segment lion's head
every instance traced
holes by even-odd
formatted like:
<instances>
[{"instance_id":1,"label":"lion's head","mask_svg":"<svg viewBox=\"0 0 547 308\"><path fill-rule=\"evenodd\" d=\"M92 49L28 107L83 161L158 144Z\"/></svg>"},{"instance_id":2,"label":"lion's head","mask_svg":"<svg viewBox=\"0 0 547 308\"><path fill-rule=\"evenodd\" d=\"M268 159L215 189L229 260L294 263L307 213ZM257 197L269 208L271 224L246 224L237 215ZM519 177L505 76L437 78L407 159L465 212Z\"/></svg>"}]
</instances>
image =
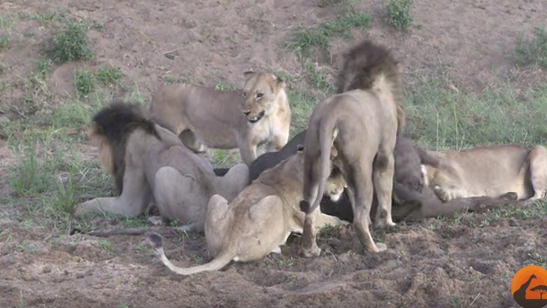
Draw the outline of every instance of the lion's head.
<instances>
[{"instance_id":1,"label":"lion's head","mask_svg":"<svg viewBox=\"0 0 547 308\"><path fill-rule=\"evenodd\" d=\"M330 197L331 201L336 202L339 200L344 190L347 186L347 183L343 175L337 167L334 167L330 175L325 184L325 195Z\"/></svg>"},{"instance_id":2,"label":"lion's head","mask_svg":"<svg viewBox=\"0 0 547 308\"><path fill-rule=\"evenodd\" d=\"M261 73L248 71L244 73L246 80L243 90L243 94L244 100L241 107L241 111L247 118L250 123L256 123L265 116L269 115L274 108L279 93L284 90L286 83L278 77L270 73Z\"/></svg>"}]
</instances>

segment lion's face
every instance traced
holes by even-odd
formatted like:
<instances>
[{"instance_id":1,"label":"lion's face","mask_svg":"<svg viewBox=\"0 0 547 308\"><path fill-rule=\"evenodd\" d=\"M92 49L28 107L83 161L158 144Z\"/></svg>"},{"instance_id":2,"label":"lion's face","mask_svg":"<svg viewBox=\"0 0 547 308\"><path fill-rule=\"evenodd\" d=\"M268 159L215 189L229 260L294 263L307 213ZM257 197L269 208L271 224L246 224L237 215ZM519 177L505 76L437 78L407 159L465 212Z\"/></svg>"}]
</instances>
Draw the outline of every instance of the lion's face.
<instances>
[{"instance_id":1,"label":"lion's face","mask_svg":"<svg viewBox=\"0 0 547 308\"><path fill-rule=\"evenodd\" d=\"M247 79L243 88L243 94L244 100L241 107L241 111L246 117L250 123L256 123L265 116L269 115L275 104L278 94L285 86L285 82L274 75L269 73L244 72Z\"/></svg>"},{"instance_id":2,"label":"lion's face","mask_svg":"<svg viewBox=\"0 0 547 308\"><path fill-rule=\"evenodd\" d=\"M339 200L344 190L348 186L344 178L342 173L336 168L334 168L331 174L327 180L325 186L325 192L324 194L330 197L331 201L336 202Z\"/></svg>"}]
</instances>

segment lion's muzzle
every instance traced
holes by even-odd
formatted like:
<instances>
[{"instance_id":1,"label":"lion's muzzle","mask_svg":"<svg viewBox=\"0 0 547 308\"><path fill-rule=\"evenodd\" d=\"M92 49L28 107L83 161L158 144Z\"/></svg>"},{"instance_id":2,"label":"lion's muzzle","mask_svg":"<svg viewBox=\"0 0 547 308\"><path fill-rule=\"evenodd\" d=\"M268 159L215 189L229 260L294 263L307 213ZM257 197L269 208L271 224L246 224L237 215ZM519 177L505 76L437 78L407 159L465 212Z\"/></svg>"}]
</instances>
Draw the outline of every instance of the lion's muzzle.
<instances>
[{"instance_id":1,"label":"lion's muzzle","mask_svg":"<svg viewBox=\"0 0 547 308\"><path fill-rule=\"evenodd\" d=\"M258 115L248 118L248 122L252 123L256 123L257 122L263 118L265 114L265 110L261 111Z\"/></svg>"}]
</instances>

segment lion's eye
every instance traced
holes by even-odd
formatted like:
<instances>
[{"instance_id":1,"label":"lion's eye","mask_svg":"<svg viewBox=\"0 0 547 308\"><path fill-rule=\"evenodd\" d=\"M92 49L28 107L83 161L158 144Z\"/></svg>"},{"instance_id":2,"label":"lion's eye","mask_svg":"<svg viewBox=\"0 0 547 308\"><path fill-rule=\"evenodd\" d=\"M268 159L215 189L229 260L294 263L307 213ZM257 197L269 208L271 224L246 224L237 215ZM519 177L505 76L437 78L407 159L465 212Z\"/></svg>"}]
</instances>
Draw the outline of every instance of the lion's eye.
<instances>
[{"instance_id":1,"label":"lion's eye","mask_svg":"<svg viewBox=\"0 0 547 308\"><path fill-rule=\"evenodd\" d=\"M257 93L256 97L258 98L262 98L263 97L263 93Z\"/></svg>"}]
</instances>

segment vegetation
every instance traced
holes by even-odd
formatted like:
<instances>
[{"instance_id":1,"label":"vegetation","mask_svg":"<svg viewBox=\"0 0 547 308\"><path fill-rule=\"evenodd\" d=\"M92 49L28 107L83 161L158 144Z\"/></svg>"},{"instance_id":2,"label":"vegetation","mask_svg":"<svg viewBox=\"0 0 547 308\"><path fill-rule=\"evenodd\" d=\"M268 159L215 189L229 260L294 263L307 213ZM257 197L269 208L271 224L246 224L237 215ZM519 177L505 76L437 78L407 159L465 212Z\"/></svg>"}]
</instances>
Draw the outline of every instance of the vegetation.
<instances>
[{"instance_id":1,"label":"vegetation","mask_svg":"<svg viewBox=\"0 0 547 308\"><path fill-rule=\"evenodd\" d=\"M88 139L87 130L91 117L109 100L113 92L126 78L120 69L101 64L94 68L90 65L74 71L75 98L60 100L51 92L47 81L54 66L70 60L89 60L93 56L88 44L87 31L90 23L71 21L66 13L45 13L31 16L34 21L46 26L61 24L61 31L54 35L52 53L36 62L35 68L30 72L20 119L11 120L10 125L0 124L0 129L7 137L7 145L18 154L19 160L12 166L8 182L13 194L2 199L13 208L23 208L21 220L28 226L33 223L61 228L76 224L80 229L90 228L85 222L74 221L69 214L74 206L84 198L115 193L114 185L109 175L101 169L96 159L85 159L81 154L81 143ZM477 145L518 142L529 145L547 143L547 132L542 123L547 122L547 86L517 91L502 83L478 93L469 93L451 90L439 75L417 76L405 86L405 108L407 116L406 135L422 145L431 148L451 148L460 149ZM318 54L314 54L311 50L327 52L333 39L350 38L352 28L365 29L370 26L370 15L358 11L354 4L345 0L321 0L319 6L336 6L338 14L333 21L320 24L316 27L297 32L289 45L302 61L302 73L283 71L276 72L280 77L290 82L287 90L292 112L291 137L305 128L315 104L333 91L333 72L331 62L323 65ZM533 40L525 40L521 35L517 39L515 58L519 64L547 65L547 36L544 29L535 28ZM401 29L407 29L412 22L409 10L412 2L407 0L391 0L388 4L388 22ZM214 150L210 157L215 167L230 167L240 159L237 151ZM114 223L118 222L126 226L138 226L147 225L144 218L126 220L105 216ZM126 88L130 100L141 102L145 101L136 83L133 89ZM538 211L519 210L519 215L526 218L542 212L538 206ZM234 89L234 85L218 81L214 87L221 90ZM0 29L10 29L11 19L0 17ZM176 82L178 78L164 75L165 83ZM5 45L0 34L0 49Z\"/></svg>"},{"instance_id":2,"label":"vegetation","mask_svg":"<svg viewBox=\"0 0 547 308\"><path fill-rule=\"evenodd\" d=\"M400 30L406 30L412 25L413 19L410 10L414 0L389 0L386 8L387 12L385 18L386 22L391 25Z\"/></svg>"},{"instance_id":3,"label":"vegetation","mask_svg":"<svg viewBox=\"0 0 547 308\"><path fill-rule=\"evenodd\" d=\"M53 37L52 43L53 43L51 54L52 59L58 64L75 60L82 60L86 61L91 59L93 55L91 50L88 45L89 41L87 35L88 26L80 22L66 21L61 31Z\"/></svg>"},{"instance_id":4,"label":"vegetation","mask_svg":"<svg viewBox=\"0 0 547 308\"><path fill-rule=\"evenodd\" d=\"M516 38L515 43L514 59L518 65L524 66L532 64L536 66L543 67L547 67L547 32L546 28L535 27L533 30L533 38L527 40L521 32Z\"/></svg>"}]
</instances>

